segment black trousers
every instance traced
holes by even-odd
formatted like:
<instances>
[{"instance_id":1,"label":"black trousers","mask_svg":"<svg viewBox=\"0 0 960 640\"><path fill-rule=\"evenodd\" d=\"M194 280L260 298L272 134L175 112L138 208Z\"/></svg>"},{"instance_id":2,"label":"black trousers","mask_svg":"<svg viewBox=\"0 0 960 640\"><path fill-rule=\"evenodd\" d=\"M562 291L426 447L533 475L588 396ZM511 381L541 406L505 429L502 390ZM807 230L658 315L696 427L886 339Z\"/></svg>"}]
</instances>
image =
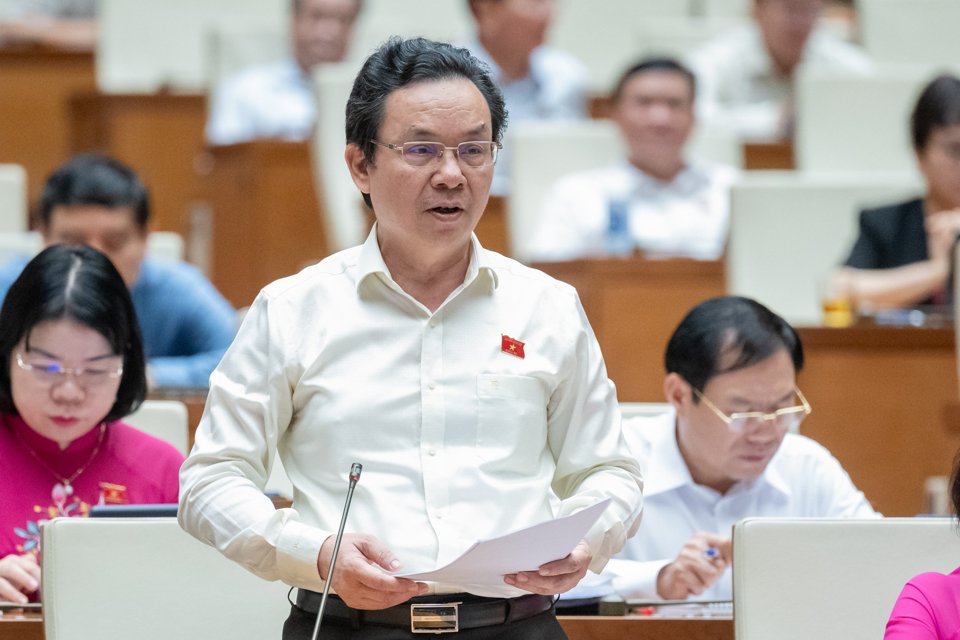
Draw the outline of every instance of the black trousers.
<instances>
[{"instance_id":1,"label":"black trousers","mask_svg":"<svg viewBox=\"0 0 960 640\"><path fill-rule=\"evenodd\" d=\"M439 636L431 634L414 634L408 629L367 624L357 629L353 629L349 621L329 618L325 618L320 629L319 640L421 640L433 638L449 638L453 640L568 640L553 611L547 611L541 614L522 620L493 626L464 630L454 634L443 634ZM316 620L316 614L305 611L292 605L290 615L284 624L282 640L311 640Z\"/></svg>"}]
</instances>

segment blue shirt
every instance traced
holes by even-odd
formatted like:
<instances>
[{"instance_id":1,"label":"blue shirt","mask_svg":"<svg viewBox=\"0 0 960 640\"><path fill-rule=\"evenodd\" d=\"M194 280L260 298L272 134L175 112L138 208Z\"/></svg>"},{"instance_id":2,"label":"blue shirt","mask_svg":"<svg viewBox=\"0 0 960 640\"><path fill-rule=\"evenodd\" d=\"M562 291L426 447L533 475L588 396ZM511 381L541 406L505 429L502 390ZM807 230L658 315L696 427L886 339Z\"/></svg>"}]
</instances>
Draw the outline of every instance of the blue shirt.
<instances>
[{"instance_id":1,"label":"blue shirt","mask_svg":"<svg viewBox=\"0 0 960 640\"><path fill-rule=\"evenodd\" d=\"M207 387L210 374L235 336L235 313L231 306L198 269L188 263L146 260L142 264L138 278L131 290L132 300L139 322L152 383L159 386ZM0 298L5 298L7 292L28 262L29 257L17 257L0 268Z\"/></svg>"}]
</instances>

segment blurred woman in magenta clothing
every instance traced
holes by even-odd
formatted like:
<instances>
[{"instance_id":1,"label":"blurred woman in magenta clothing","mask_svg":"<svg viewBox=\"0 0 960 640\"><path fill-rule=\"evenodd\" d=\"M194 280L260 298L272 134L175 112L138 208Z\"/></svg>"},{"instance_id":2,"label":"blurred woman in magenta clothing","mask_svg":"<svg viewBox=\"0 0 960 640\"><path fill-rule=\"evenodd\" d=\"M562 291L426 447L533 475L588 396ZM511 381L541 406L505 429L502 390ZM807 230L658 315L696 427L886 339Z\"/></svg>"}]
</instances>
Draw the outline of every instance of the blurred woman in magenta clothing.
<instances>
[{"instance_id":1,"label":"blurred woman in magenta clothing","mask_svg":"<svg viewBox=\"0 0 960 640\"><path fill-rule=\"evenodd\" d=\"M960 567L948 574L929 572L917 575L906 584L896 601L885 631L884 640L954 640L960 637ZM951 486L951 496L954 512L960 514L960 454L954 466Z\"/></svg>"},{"instance_id":2,"label":"blurred woman in magenta clothing","mask_svg":"<svg viewBox=\"0 0 960 640\"><path fill-rule=\"evenodd\" d=\"M184 457L172 446L118 421L138 408L146 394L145 362L138 325L127 287L109 259L90 247L55 245L43 251L30 262L9 291L0 311L0 538L0 600L19 602L38 599L40 574L38 560L41 526L51 518L86 516L92 505L110 503L176 503L178 496L178 471Z\"/></svg>"}]
</instances>

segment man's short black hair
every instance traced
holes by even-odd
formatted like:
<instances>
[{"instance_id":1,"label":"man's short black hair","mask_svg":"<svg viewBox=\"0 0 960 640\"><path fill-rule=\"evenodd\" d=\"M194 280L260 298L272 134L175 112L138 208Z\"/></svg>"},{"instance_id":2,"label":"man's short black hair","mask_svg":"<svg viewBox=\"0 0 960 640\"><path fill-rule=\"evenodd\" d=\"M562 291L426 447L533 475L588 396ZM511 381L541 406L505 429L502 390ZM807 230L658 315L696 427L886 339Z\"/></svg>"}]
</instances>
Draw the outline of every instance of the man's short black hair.
<instances>
[{"instance_id":1,"label":"man's short black hair","mask_svg":"<svg viewBox=\"0 0 960 640\"><path fill-rule=\"evenodd\" d=\"M115 354L123 356L123 371L115 402L103 421L115 421L135 411L146 396L146 365L139 326L129 291L120 275L107 257L86 245L52 245L31 260L9 290L0 310L0 412L13 415L19 414L13 402L10 373L14 350L24 338L28 341L31 330L43 322L67 319L94 330L104 337Z\"/></svg>"},{"instance_id":2,"label":"man's short black hair","mask_svg":"<svg viewBox=\"0 0 960 640\"><path fill-rule=\"evenodd\" d=\"M630 67L620 76L611 95L611 100L615 103L620 99L625 86L634 76L649 72L660 72L675 73L685 78L689 84L691 103L694 99L696 92L696 77L690 69L675 59L668 57L650 57L641 60Z\"/></svg>"},{"instance_id":3,"label":"man's short black hair","mask_svg":"<svg viewBox=\"0 0 960 640\"><path fill-rule=\"evenodd\" d=\"M931 135L935 129L960 124L960 78L949 74L944 74L937 77L926 86L919 97L911 116L911 131L913 146L916 151L921 151L925 149Z\"/></svg>"},{"instance_id":4,"label":"man's short black hair","mask_svg":"<svg viewBox=\"0 0 960 640\"><path fill-rule=\"evenodd\" d=\"M49 225L53 209L60 206L94 205L114 209L123 207L132 209L137 226L145 229L149 220L149 195L145 186L133 170L113 158L96 154L82 154L73 157L57 169L47 178L42 191L39 206L40 223L45 227Z\"/></svg>"},{"instance_id":5,"label":"man's short black hair","mask_svg":"<svg viewBox=\"0 0 960 640\"><path fill-rule=\"evenodd\" d=\"M490 110L493 141L500 142L506 125L507 114L502 93L491 77L486 66L466 49L422 38L404 39L392 36L367 58L356 78L346 106L346 143L358 145L367 162L373 163L379 129L384 117L386 99L392 92L417 82L464 78L473 82L483 96ZM367 205L371 205L369 194L363 194Z\"/></svg>"},{"instance_id":6,"label":"man's short black hair","mask_svg":"<svg viewBox=\"0 0 960 640\"><path fill-rule=\"evenodd\" d=\"M754 300L737 296L724 296L704 301L688 312L669 340L665 355L666 373L677 373L695 389L703 391L708 382L717 375L745 368L760 362L784 348L792 359L795 372L801 371L804 359L800 338L794 329L782 318Z\"/></svg>"}]
</instances>

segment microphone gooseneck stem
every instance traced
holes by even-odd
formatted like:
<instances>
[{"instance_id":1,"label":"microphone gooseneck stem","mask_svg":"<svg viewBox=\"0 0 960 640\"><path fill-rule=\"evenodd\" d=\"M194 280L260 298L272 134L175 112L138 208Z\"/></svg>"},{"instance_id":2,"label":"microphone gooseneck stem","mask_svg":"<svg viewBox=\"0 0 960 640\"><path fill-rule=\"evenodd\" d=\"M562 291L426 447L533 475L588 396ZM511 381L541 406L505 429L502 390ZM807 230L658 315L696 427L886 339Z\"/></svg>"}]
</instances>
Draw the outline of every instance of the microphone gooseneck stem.
<instances>
[{"instance_id":1,"label":"microphone gooseneck stem","mask_svg":"<svg viewBox=\"0 0 960 640\"><path fill-rule=\"evenodd\" d=\"M353 463L350 471L349 484L345 503L338 531L335 538L329 567L318 611L312 638L317 640L322 619L330 588L333 580L334 570L350 506L355 488L360 476L362 465L358 463Z\"/></svg>"}]
</instances>

